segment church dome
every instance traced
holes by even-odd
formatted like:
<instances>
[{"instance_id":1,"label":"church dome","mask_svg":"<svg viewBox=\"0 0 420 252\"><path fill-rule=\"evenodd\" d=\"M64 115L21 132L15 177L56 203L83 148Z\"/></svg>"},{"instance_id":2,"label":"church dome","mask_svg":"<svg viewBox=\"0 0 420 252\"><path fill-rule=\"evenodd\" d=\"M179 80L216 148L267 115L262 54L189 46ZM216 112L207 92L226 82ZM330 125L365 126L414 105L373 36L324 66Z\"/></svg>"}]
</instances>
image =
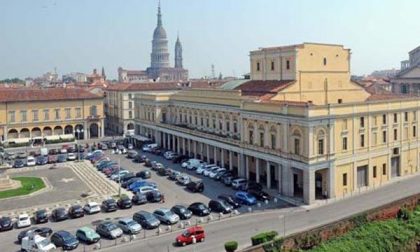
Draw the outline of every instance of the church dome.
<instances>
[{"instance_id":1,"label":"church dome","mask_svg":"<svg viewBox=\"0 0 420 252\"><path fill-rule=\"evenodd\" d=\"M167 37L165 29L161 26L157 26L154 31L153 38L154 39L166 39Z\"/></svg>"}]
</instances>

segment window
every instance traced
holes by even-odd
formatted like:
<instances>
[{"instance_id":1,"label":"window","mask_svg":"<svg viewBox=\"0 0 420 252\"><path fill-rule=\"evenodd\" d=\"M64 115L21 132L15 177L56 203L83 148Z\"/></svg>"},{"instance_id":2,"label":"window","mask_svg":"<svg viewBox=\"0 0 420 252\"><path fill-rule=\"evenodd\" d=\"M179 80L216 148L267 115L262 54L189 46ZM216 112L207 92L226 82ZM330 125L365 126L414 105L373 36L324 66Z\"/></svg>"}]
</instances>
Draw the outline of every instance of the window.
<instances>
[{"instance_id":1,"label":"window","mask_svg":"<svg viewBox=\"0 0 420 252\"><path fill-rule=\"evenodd\" d=\"M256 69L257 67L257 71L260 71L260 62L257 62Z\"/></svg>"},{"instance_id":2,"label":"window","mask_svg":"<svg viewBox=\"0 0 420 252\"><path fill-rule=\"evenodd\" d=\"M343 186L347 186L347 173L344 173L343 176Z\"/></svg>"},{"instance_id":3,"label":"window","mask_svg":"<svg viewBox=\"0 0 420 252\"><path fill-rule=\"evenodd\" d=\"M55 109L55 119L58 120L60 119L60 109Z\"/></svg>"},{"instance_id":4,"label":"window","mask_svg":"<svg viewBox=\"0 0 420 252\"><path fill-rule=\"evenodd\" d=\"M273 61L271 61L271 70L274 71L275 69L275 62Z\"/></svg>"},{"instance_id":5,"label":"window","mask_svg":"<svg viewBox=\"0 0 420 252\"><path fill-rule=\"evenodd\" d=\"M364 147L365 146L365 142L364 139L365 141L364 134L361 134L360 137L360 147Z\"/></svg>"},{"instance_id":6,"label":"window","mask_svg":"<svg viewBox=\"0 0 420 252\"><path fill-rule=\"evenodd\" d=\"M319 155L323 155L324 153L324 139L318 139L318 153Z\"/></svg>"},{"instance_id":7,"label":"window","mask_svg":"<svg viewBox=\"0 0 420 252\"><path fill-rule=\"evenodd\" d=\"M131 100L132 98L132 94L130 94L132 93L128 94L128 98Z\"/></svg>"},{"instance_id":8,"label":"window","mask_svg":"<svg viewBox=\"0 0 420 252\"><path fill-rule=\"evenodd\" d=\"M276 149L276 135L275 134L271 134L271 147L272 149Z\"/></svg>"},{"instance_id":9,"label":"window","mask_svg":"<svg viewBox=\"0 0 420 252\"><path fill-rule=\"evenodd\" d=\"M229 133L230 129L230 122L228 121L226 121L226 131L228 131Z\"/></svg>"},{"instance_id":10,"label":"window","mask_svg":"<svg viewBox=\"0 0 420 252\"><path fill-rule=\"evenodd\" d=\"M260 142L260 147L264 147L264 133L262 132L260 132L260 140L259 138Z\"/></svg>"},{"instance_id":11,"label":"window","mask_svg":"<svg viewBox=\"0 0 420 252\"><path fill-rule=\"evenodd\" d=\"M49 110L48 109L44 109L43 113L44 111L44 120L47 121L49 120Z\"/></svg>"},{"instance_id":12,"label":"window","mask_svg":"<svg viewBox=\"0 0 420 252\"><path fill-rule=\"evenodd\" d=\"M413 137L416 137L416 126L413 126Z\"/></svg>"},{"instance_id":13,"label":"window","mask_svg":"<svg viewBox=\"0 0 420 252\"><path fill-rule=\"evenodd\" d=\"M204 126L204 121L203 120L205 119L201 118L200 119L200 125L203 126Z\"/></svg>"},{"instance_id":14,"label":"window","mask_svg":"<svg viewBox=\"0 0 420 252\"><path fill-rule=\"evenodd\" d=\"M132 109L133 105L131 101L129 103L129 109Z\"/></svg>"},{"instance_id":15,"label":"window","mask_svg":"<svg viewBox=\"0 0 420 252\"><path fill-rule=\"evenodd\" d=\"M348 122L347 119L343 119L342 130L347 130L347 126Z\"/></svg>"},{"instance_id":16,"label":"window","mask_svg":"<svg viewBox=\"0 0 420 252\"><path fill-rule=\"evenodd\" d=\"M132 119L132 111L129 111L129 119Z\"/></svg>"},{"instance_id":17,"label":"window","mask_svg":"<svg viewBox=\"0 0 420 252\"><path fill-rule=\"evenodd\" d=\"M234 122L234 133L238 132L237 131L237 124L238 123Z\"/></svg>"},{"instance_id":18,"label":"window","mask_svg":"<svg viewBox=\"0 0 420 252\"><path fill-rule=\"evenodd\" d=\"M33 115L33 121L38 121L38 119L39 121L38 110L34 110L32 111Z\"/></svg>"},{"instance_id":19,"label":"window","mask_svg":"<svg viewBox=\"0 0 420 252\"><path fill-rule=\"evenodd\" d=\"M9 116L8 121L12 123L16 122L15 121L15 111L9 111L8 114Z\"/></svg>"},{"instance_id":20,"label":"window","mask_svg":"<svg viewBox=\"0 0 420 252\"><path fill-rule=\"evenodd\" d=\"M360 127L363 128L365 127L365 124L364 117L360 117Z\"/></svg>"},{"instance_id":21,"label":"window","mask_svg":"<svg viewBox=\"0 0 420 252\"><path fill-rule=\"evenodd\" d=\"M394 129L394 141L398 140L398 133L397 129Z\"/></svg>"},{"instance_id":22,"label":"window","mask_svg":"<svg viewBox=\"0 0 420 252\"><path fill-rule=\"evenodd\" d=\"M90 107L90 116L97 116L97 107L94 105Z\"/></svg>"},{"instance_id":23,"label":"window","mask_svg":"<svg viewBox=\"0 0 420 252\"><path fill-rule=\"evenodd\" d=\"M385 175L387 174L386 168L386 164L384 163L382 167L382 174Z\"/></svg>"},{"instance_id":24,"label":"window","mask_svg":"<svg viewBox=\"0 0 420 252\"><path fill-rule=\"evenodd\" d=\"M408 112L404 112L404 121L407 122L408 120Z\"/></svg>"},{"instance_id":25,"label":"window","mask_svg":"<svg viewBox=\"0 0 420 252\"><path fill-rule=\"evenodd\" d=\"M342 140L342 148L343 150L347 150L347 137L343 137Z\"/></svg>"},{"instance_id":26,"label":"window","mask_svg":"<svg viewBox=\"0 0 420 252\"><path fill-rule=\"evenodd\" d=\"M252 144L254 143L254 139L253 132L251 129L249 132L249 143Z\"/></svg>"},{"instance_id":27,"label":"window","mask_svg":"<svg viewBox=\"0 0 420 252\"><path fill-rule=\"evenodd\" d=\"M385 131L382 132L382 137L383 141L381 142L386 143L387 141L387 132Z\"/></svg>"},{"instance_id":28,"label":"window","mask_svg":"<svg viewBox=\"0 0 420 252\"><path fill-rule=\"evenodd\" d=\"M194 124L197 125L198 123L198 117L196 115L194 118Z\"/></svg>"},{"instance_id":29,"label":"window","mask_svg":"<svg viewBox=\"0 0 420 252\"><path fill-rule=\"evenodd\" d=\"M376 178L377 176L377 167L375 166L373 166L373 178Z\"/></svg>"},{"instance_id":30,"label":"window","mask_svg":"<svg viewBox=\"0 0 420 252\"><path fill-rule=\"evenodd\" d=\"M341 104L342 103L342 99L338 99L338 104Z\"/></svg>"},{"instance_id":31,"label":"window","mask_svg":"<svg viewBox=\"0 0 420 252\"><path fill-rule=\"evenodd\" d=\"M417 115L416 111L413 111L413 121L417 121Z\"/></svg>"},{"instance_id":32,"label":"window","mask_svg":"<svg viewBox=\"0 0 420 252\"><path fill-rule=\"evenodd\" d=\"M289 70L290 68L290 62L288 59L286 62L286 69Z\"/></svg>"},{"instance_id":33,"label":"window","mask_svg":"<svg viewBox=\"0 0 420 252\"><path fill-rule=\"evenodd\" d=\"M65 119L70 119L70 117L71 119L70 108L65 108Z\"/></svg>"},{"instance_id":34,"label":"window","mask_svg":"<svg viewBox=\"0 0 420 252\"><path fill-rule=\"evenodd\" d=\"M327 60L324 56L323 61L323 65L326 66L327 64Z\"/></svg>"},{"instance_id":35,"label":"window","mask_svg":"<svg viewBox=\"0 0 420 252\"><path fill-rule=\"evenodd\" d=\"M394 119L394 123L397 123L398 121L398 117L397 113L394 113L394 117L393 115Z\"/></svg>"},{"instance_id":36,"label":"window","mask_svg":"<svg viewBox=\"0 0 420 252\"><path fill-rule=\"evenodd\" d=\"M373 126L377 126L377 116L373 116Z\"/></svg>"},{"instance_id":37,"label":"window","mask_svg":"<svg viewBox=\"0 0 420 252\"><path fill-rule=\"evenodd\" d=\"M82 117L81 114L81 108L76 108L76 118L81 118Z\"/></svg>"},{"instance_id":38,"label":"window","mask_svg":"<svg viewBox=\"0 0 420 252\"><path fill-rule=\"evenodd\" d=\"M21 122L26 122L27 120L27 111L23 110L25 111L20 111L21 117Z\"/></svg>"},{"instance_id":39,"label":"window","mask_svg":"<svg viewBox=\"0 0 420 252\"><path fill-rule=\"evenodd\" d=\"M385 126L387 123L387 118L386 114L383 114L382 117L382 122Z\"/></svg>"},{"instance_id":40,"label":"window","mask_svg":"<svg viewBox=\"0 0 420 252\"><path fill-rule=\"evenodd\" d=\"M372 144L374 147L377 143L377 133L375 132L373 132L372 139Z\"/></svg>"},{"instance_id":41,"label":"window","mask_svg":"<svg viewBox=\"0 0 420 252\"><path fill-rule=\"evenodd\" d=\"M300 154L300 139L296 138L294 140L294 153L296 154Z\"/></svg>"}]
</instances>

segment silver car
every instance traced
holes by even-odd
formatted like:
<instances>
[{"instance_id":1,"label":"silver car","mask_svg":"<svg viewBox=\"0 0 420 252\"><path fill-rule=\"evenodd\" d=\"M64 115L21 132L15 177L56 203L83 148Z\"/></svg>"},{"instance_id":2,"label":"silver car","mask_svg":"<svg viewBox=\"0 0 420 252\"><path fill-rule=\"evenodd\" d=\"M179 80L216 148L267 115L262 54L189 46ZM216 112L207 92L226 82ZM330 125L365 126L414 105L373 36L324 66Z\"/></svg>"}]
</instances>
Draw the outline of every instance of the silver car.
<instances>
[{"instance_id":1,"label":"silver car","mask_svg":"<svg viewBox=\"0 0 420 252\"><path fill-rule=\"evenodd\" d=\"M182 185L186 185L191 182L191 178L187 175L186 174L182 174L178 176L177 177L177 183L181 184Z\"/></svg>"},{"instance_id":2,"label":"silver car","mask_svg":"<svg viewBox=\"0 0 420 252\"><path fill-rule=\"evenodd\" d=\"M131 218L123 218L119 220L118 219L117 226L120 227L122 229L124 233L131 234L136 234L140 232L142 228L141 229L141 225L136 222Z\"/></svg>"},{"instance_id":3,"label":"silver car","mask_svg":"<svg viewBox=\"0 0 420 252\"><path fill-rule=\"evenodd\" d=\"M159 208L153 212L154 216L163 224L171 225L176 224L179 220L179 216L174 213L169 209L165 208Z\"/></svg>"}]
</instances>

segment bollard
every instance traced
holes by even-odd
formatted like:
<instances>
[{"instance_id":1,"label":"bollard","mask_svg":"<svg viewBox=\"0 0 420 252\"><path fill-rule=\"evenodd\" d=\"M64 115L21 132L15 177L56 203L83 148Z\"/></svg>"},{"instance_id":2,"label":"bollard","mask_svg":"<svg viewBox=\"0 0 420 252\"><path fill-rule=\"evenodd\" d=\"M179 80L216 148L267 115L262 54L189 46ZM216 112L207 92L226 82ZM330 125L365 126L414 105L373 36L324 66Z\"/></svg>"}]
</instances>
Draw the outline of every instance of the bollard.
<instances>
[{"instance_id":1,"label":"bollard","mask_svg":"<svg viewBox=\"0 0 420 252\"><path fill-rule=\"evenodd\" d=\"M207 222L209 222L213 220L213 216L210 214L207 219Z\"/></svg>"},{"instance_id":2,"label":"bollard","mask_svg":"<svg viewBox=\"0 0 420 252\"><path fill-rule=\"evenodd\" d=\"M248 207L248 212L252 213L250 212L252 212L252 207Z\"/></svg>"},{"instance_id":3,"label":"bollard","mask_svg":"<svg viewBox=\"0 0 420 252\"><path fill-rule=\"evenodd\" d=\"M223 214L221 211L219 214L219 221L221 218L222 220Z\"/></svg>"},{"instance_id":4,"label":"bollard","mask_svg":"<svg viewBox=\"0 0 420 252\"><path fill-rule=\"evenodd\" d=\"M196 238L193 234L192 239L192 243L195 244L196 242Z\"/></svg>"},{"instance_id":5,"label":"bollard","mask_svg":"<svg viewBox=\"0 0 420 252\"><path fill-rule=\"evenodd\" d=\"M172 226L167 226L166 230L167 232L171 232L172 230Z\"/></svg>"},{"instance_id":6,"label":"bollard","mask_svg":"<svg viewBox=\"0 0 420 252\"><path fill-rule=\"evenodd\" d=\"M179 230L180 229L183 229L185 224L182 222L181 221L178 225Z\"/></svg>"},{"instance_id":7,"label":"bollard","mask_svg":"<svg viewBox=\"0 0 420 252\"><path fill-rule=\"evenodd\" d=\"M261 203L259 201L257 204L258 209L259 208L261 208Z\"/></svg>"},{"instance_id":8,"label":"bollard","mask_svg":"<svg viewBox=\"0 0 420 252\"><path fill-rule=\"evenodd\" d=\"M269 201L267 200L264 201L266 206L267 204L268 206Z\"/></svg>"},{"instance_id":9,"label":"bollard","mask_svg":"<svg viewBox=\"0 0 420 252\"><path fill-rule=\"evenodd\" d=\"M239 211L235 209L233 212L235 215L239 215Z\"/></svg>"},{"instance_id":10,"label":"bollard","mask_svg":"<svg viewBox=\"0 0 420 252\"><path fill-rule=\"evenodd\" d=\"M273 199L274 203L277 203L278 201L278 199L276 197Z\"/></svg>"},{"instance_id":11,"label":"bollard","mask_svg":"<svg viewBox=\"0 0 420 252\"><path fill-rule=\"evenodd\" d=\"M160 227L158 227L157 231L156 231L158 236L159 236L161 232Z\"/></svg>"},{"instance_id":12,"label":"bollard","mask_svg":"<svg viewBox=\"0 0 420 252\"><path fill-rule=\"evenodd\" d=\"M132 234L130 236L130 242L134 240L135 238L136 240L136 235Z\"/></svg>"},{"instance_id":13,"label":"bollard","mask_svg":"<svg viewBox=\"0 0 420 252\"><path fill-rule=\"evenodd\" d=\"M185 221L185 226L191 226L191 222L188 220L189 221Z\"/></svg>"}]
</instances>

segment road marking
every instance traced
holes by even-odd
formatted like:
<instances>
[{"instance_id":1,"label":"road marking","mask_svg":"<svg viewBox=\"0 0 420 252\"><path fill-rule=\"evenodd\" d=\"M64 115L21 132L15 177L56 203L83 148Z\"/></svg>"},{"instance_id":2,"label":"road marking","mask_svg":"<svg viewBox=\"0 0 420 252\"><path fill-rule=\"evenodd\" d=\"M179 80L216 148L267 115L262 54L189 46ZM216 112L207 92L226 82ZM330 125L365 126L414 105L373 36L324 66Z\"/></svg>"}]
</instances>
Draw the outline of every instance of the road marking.
<instances>
[{"instance_id":1,"label":"road marking","mask_svg":"<svg viewBox=\"0 0 420 252\"><path fill-rule=\"evenodd\" d=\"M67 183L71 182L75 180L74 178L63 178L59 181L66 183Z\"/></svg>"}]
</instances>

